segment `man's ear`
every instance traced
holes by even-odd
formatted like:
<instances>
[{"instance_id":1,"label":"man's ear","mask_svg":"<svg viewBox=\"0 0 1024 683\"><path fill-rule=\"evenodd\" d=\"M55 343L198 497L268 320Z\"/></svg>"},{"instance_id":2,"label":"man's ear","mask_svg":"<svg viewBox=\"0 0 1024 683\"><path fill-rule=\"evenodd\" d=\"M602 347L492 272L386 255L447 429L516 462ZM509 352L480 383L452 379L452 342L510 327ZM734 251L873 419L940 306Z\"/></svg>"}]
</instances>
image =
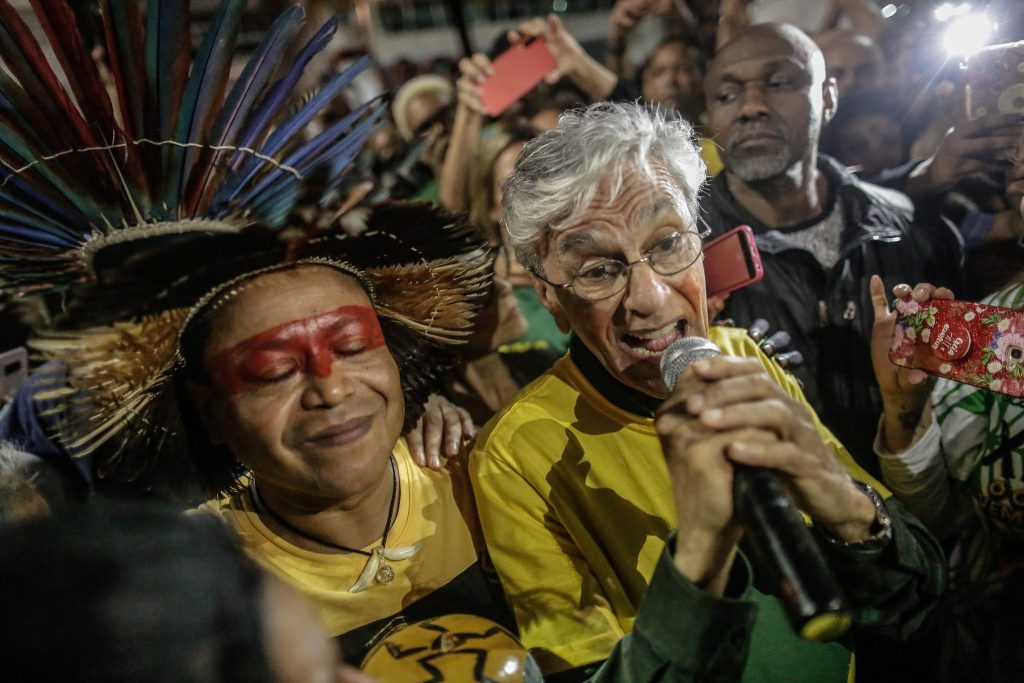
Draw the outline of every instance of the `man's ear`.
<instances>
[{"instance_id":1,"label":"man's ear","mask_svg":"<svg viewBox=\"0 0 1024 683\"><path fill-rule=\"evenodd\" d=\"M838 91L835 77L827 77L822 87L823 101L822 126L823 126L832 120L836 113L838 106Z\"/></svg>"},{"instance_id":2,"label":"man's ear","mask_svg":"<svg viewBox=\"0 0 1024 683\"><path fill-rule=\"evenodd\" d=\"M222 445L226 443L215 408L216 404L216 397L213 389L207 385L194 382L186 381L186 391L204 428L208 440L215 445Z\"/></svg>"},{"instance_id":3,"label":"man's ear","mask_svg":"<svg viewBox=\"0 0 1024 683\"><path fill-rule=\"evenodd\" d=\"M541 301L544 306L552 315L560 331L564 333L569 333L571 329L568 317L558 298L556 288L544 282L531 273L531 282Z\"/></svg>"}]
</instances>

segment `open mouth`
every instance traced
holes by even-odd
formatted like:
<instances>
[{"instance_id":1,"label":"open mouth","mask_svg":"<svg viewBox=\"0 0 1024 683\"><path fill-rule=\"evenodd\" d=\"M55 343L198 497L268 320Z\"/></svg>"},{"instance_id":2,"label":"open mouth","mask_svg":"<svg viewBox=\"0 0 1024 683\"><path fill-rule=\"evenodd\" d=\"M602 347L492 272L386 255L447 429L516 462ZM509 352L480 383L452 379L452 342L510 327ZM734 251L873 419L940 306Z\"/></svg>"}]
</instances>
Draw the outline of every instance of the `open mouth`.
<instances>
[{"instance_id":1,"label":"open mouth","mask_svg":"<svg viewBox=\"0 0 1024 683\"><path fill-rule=\"evenodd\" d=\"M660 360L661 355L672 343L686 335L688 323L684 318L680 320L657 329L638 333L629 333L621 335L620 344L629 354L639 359L655 361Z\"/></svg>"}]
</instances>

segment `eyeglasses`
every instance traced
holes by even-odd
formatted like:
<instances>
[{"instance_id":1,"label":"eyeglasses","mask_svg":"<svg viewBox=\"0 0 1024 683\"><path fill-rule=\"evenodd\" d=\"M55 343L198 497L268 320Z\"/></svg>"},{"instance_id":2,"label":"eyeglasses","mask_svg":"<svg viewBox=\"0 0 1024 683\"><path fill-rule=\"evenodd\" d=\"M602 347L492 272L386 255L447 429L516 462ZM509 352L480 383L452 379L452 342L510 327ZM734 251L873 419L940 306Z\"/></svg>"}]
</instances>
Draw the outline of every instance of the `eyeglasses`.
<instances>
[{"instance_id":1,"label":"eyeglasses","mask_svg":"<svg viewBox=\"0 0 1024 683\"><path fill-rule=\"evenodd\" d=\"M702 251L702 239L708 232L686 231L688 232L674 232L664 237L650 250L642 254L640 259L628 263L615 259L604 259L584 267L568 283L553 283L538 274L534 273L539 279L556 288L566 288L581 299L596 301L612 297L625 289L634 266L646 262L655 273L664 276L675 275L687 269L697 261Z\"/></svg>"}]
</instances>

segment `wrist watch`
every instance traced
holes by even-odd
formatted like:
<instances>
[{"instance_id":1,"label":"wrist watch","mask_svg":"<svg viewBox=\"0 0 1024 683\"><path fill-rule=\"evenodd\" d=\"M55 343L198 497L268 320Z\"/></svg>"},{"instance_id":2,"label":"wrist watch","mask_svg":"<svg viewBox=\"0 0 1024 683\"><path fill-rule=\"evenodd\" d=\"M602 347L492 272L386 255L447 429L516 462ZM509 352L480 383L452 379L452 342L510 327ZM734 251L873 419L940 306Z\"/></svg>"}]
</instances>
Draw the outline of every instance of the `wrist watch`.
<instances>
[{"instance_id":1,"label":"wrist watch","mask_svg":"<svg viewBox=\"0 0 1024 683\"><path fill-rule=\"evenodd\" d=\"M884 546L892 538L892 525L890 516L885 507L884 501L881 496L871 485L852 479L853 484L867 496L875 508L876 520L871 530L873 534L868 538L857 541L846 541L836 537L823 527L818 527L822 535L830 543L839 547L855 549L872 549Z\"/></svg>"}]
</instances>

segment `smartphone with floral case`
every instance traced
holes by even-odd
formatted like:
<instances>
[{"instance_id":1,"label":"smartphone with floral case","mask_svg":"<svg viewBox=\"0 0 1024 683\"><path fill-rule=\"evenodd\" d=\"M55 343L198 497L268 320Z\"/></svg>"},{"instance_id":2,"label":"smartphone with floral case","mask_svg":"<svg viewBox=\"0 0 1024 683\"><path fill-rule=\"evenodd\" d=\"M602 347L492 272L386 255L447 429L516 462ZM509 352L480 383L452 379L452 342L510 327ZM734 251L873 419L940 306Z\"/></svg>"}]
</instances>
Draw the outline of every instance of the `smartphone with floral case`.
<instances>
[{"instance_id":1,"label":"smartphone with floral case","mask_svg":"<svg viewBox=\"0 0 1024 683\"><path fill-rule=\"evenodd\" d=\"M1017 397L1024 397L1024 311L964 301L948 300L931 300L925 303L897 300L894 305L898 315L888 357L894 364L923 370L931 374Z\"/></svg>"}]
</instances>

